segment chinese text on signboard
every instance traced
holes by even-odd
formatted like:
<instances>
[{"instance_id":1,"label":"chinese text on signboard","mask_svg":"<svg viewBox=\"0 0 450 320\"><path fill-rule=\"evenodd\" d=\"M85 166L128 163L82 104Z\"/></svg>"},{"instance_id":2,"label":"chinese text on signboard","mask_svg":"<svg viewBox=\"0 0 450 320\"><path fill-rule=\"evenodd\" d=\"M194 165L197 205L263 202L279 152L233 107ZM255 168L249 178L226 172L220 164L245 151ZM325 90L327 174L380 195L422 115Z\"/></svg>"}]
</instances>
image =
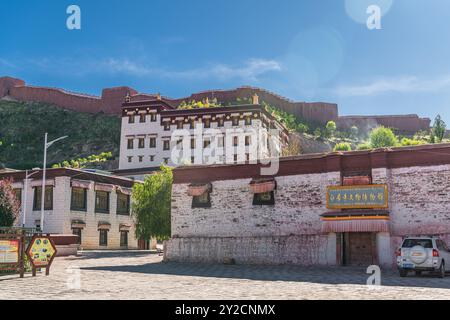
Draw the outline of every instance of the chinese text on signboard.
<instances>
[{"instance_id":1,"label":"chinese text on signboard","mask_svg":"<svg viewBox=\"0 0 450 320\"><path fill-rule=\"evenodd\" d=\"M365 186L331 186L327 188L327 209L358 209L381 208L388 208L388 198L387 185L369 185Z\"/></svg>"}]
</instances>

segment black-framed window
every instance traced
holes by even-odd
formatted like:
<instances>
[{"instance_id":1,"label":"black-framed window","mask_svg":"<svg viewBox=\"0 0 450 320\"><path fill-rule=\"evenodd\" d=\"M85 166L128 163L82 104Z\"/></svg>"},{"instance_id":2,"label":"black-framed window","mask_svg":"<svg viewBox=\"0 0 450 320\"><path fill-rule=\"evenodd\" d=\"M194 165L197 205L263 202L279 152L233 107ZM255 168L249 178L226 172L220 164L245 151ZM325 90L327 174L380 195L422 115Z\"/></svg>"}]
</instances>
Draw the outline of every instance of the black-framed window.
<instances>
[{"instance_id":1,"label":"black-framed window","mask_svg":"<svg viewBox=\"0 0 450 320\"><path fill-rule=\"evenodd\" d=\"M205 191L202 195L198 196L193 196L192 203L192 208L207 208L211 207L211 200L210 193L208 190L206 193Z\"/></svg>"},{"instance_id":2,"label":"black-framed window","mask_svg":"<svg viewBox=\"0 0 450 320\"><path fill-rule=\"evenodd\" d=\"M191 138L191 140L190 145L191 149L195 149L195 138Z\"/></svg>"},{"instance_id":3,"label":"black-framed window","mask_svg":"<svg viewBox=\"0 0 450 320\"><path fill-rule=\"evenodd\" d=\"M251 143L251 136L245 136L245 146L249 146Z\"/></svg>"},{"instance_id":4,"label":"black-framed window","mask_svg":"<svg viewBox=\"0 0 450 320\"><path fill-rule=\"evenodd\" d=\"M170 140L164 140L163 143L163 150L170 150Z\"/></svg>"},{"instance_id":5,"label":"black-framed window","mask_svg":"<svg viewBox=\"0 0 450 320\"><path fill-rule=\"evenodd\" d=\"M87 211L87 189L78 187L72 187L71 196L71 210L78 211Z\"/></svg>"},{"instance_id":6,"label":"black-framed window","mask_svg":"<svg viewBox=\"0 0 450 320\"><path fill-rule=\"evenodd\" d=\"M141 113L139 117L139 122L141 123L145 123L146 121L146 114Z\"/></svg>"},{"instance_id":7,"label":"black-framed window","mask_svg":"<svg viewBox=\"0 0 450 320\"><path fill-rule=\"evenodd\" d=\"M145 139L143 138L139 138L138 141L138 148L142 149L145 148Z\"/></svg>"},{"instance_id":8,"label":"black-framed window","mask_svg":"<svg viewBox=\"0 0 450 320\"><path fill-rule=\"evenodd\" d=\"M139 162L143 162L143 157L145 156L141 155L139 157L138 155L138 160Z\"/></svg>"},{"instance_id":9,"label":"black-framed window","mask_svg":"<svg viewBox=\"0 0 450 320\"><path fill-rule=\"evenodd\" d=\"M164 122L164 126L163 124L164 128L165 131L170 131L170 122Z\"/></svg>"},{"instance_id":10,"label":"black-framed window","mask_svg":"<svg viewBox=\"0 0 450 320\"><path fill-rule=\"evenodd\" d=\"M163 163L167 165L169 161L169 158L163 158Z\"/></svg>"},{"instance_id":11,"label":"black-framed window","mask_svg":"<svg viewBox=\"0 0 450 320\"><path fill-rule=\"evenodd\" d=\"M51 186L47 186L45 187L44 206L44 210L53 210L53 187ZM33 210L36 211L41 210L41 203L42 187L34 187L34 189Z\"/></svg>"},{"instance_id":12,"label":"black-framed window","mask_svg":"<svg viewBox=\"0 0 450 320\"><path fill-rule=\"evenodd\" d=\"M221 116L218 120L218 127L223 127L224 125L224 120Z\"/></svg>"},{"instance_id":13,"label":"black-framed window","mask_svg":"<svg viewBox=\"0 0 450 320\"><path fill-rule=\"evenodd\" d=\"M82 229L80 228L72 228L72 232L73 234L78 236L78 240L77 244L81 244L82 242Z\"/></svg>"},{"instance_id":14,"label":"black-framed window","mask_svg":"<svg viewBox=\"0 0 450 320\"><path fill-rule=\"evenodd\" d=\"M261 193L255 193L254 196L253 201L253 205L274 205L275 203L274 195L274 191L269 191L271 192Z\"/></svg>"},{"instance_id":15,"label":"black-framed window","mask_svg":"<svg viewBox=\"0 0 450 320\"><path fill-rule=\"evenodd\" d=\"M120 215L130 215L130 197L129 195L118 192L117 195L117 214Z\"/></svg>"},{"instance_id":16,"label":"black-framed window","mask_svg":"<svg viewBox=\"0 0 450 320\"><path fill-rule=\"evenodd\" d=\"M128 118L128 123L131 124L135 122L135 116L133 115L129 115Z\"/></svg>"},{"instance_id":17,"label":"black-framed window","mask_svg":"<svg viewBox=\"0 0 450 320\"><path fill-rule=\"evenodd\" d=\"M177 129L183 129L183 121L178 121L177 124Z\"/></svg>"},{"instance_id":18,"label":"black-framed window","mask_svg":"<svg viewBox=\"0 0 450 320\"><path fill-rule=\"evenodd\" d=\"M211 140L209 139L205 139L203 142L203 148L208 148L211 144Z\"/></svg>"},{"instance_id":19,"label":"black-framed window","mask_svg":"<svg viewBox=\"0 0 450 320\"><path fill-rule=\"evenodd\" d=\"M155 137L151 137L150 140L149 147L152 148L156 148L156 139Z\"/></svg>"},{"instance_id":20,"label":"black-framed window","mask_svg":"<svg viewBox=\"0 0 450 320\"><path fill-rule=\"evenodd\" d=\"M252 121L251 116L250 118L249 116L245 118L245 125L251 125L252 123Z\"/></svg>"},{"instance_id":21,"label":"black-framed window","mask_svg":"<svg viewBox=\"0 0 450 320\"><path fill-rule=\"evenodd\" d=\"M128 156L127 159L128 162L131 163L133 158L132 156Z\"/></svg>"},{"instance_id":22,"label":"black-framed window","mask_svg":"<svg viewBox=\"0 0 450 320\"><path fill-rule=\"evenodd\" d=\"M191 120L190 123L190 129L194 129L195 127L195 120Z\"/></svg>"},{"instance_id":23,"label":"black-framed window","mask_svg":"<svg viewBox=\"0 0 450 320\"><path fill-rule=\"evenodd\" d=\"M150 161L153 162L155 157L155 155L150 155L149 158L150 156Z\"/></svg>"},{"instance_id":24,"label":"black-framed window","mask_svg":"<svg viewBox=\"0 0 450 320\"><path fill-rule=\"evenodd\" d=\"M128 247L128 231L120 231L120 247Z\"/></svg>"},{"instance_id":25,"label":"black-framed window","mask_svg":"<svg viewBox=\"0 0 450 320\"><path fill-rule=\"evenodd\" d=\"M110 193L106 191L103 191L97 190L95 196L95 212L102 213L109 213L109 203Z\"/></svg>"},{"instance_id":26,"label":"black-framed window","mask_svg":"<svg viewBox=\"0 0 450 320\"><path fill-rule=\"evenodd\" d=\"M234 126L238 126L239 124L239 118L237 117L233 117L232 120L232 125Z\"/></svg>"},{"instance_id":27,"label":"black-framed window","mask_svg":"<svg viewBox=\"0 0 450 320\"><path fill-rule=\"evenodd\" d=\"M233 146L236 146L234 147L238 146L238 141L239 143L238 138L239 137L235 136L233 138Z\"/></svg>"},{"instance_id":28,"label":"black-framed window","mask_svg":"<svg viewBox=\"0 0 450 320\"><path fill-rule=\"evenodd\" d=\"M127 149L133 149L134 147L134 139L131 138L127 140Z\"/></svg>"},{"instance_id":29,"label":"black-framed window","mask_svg":"<svg viewBox=\"0 0 450 320\"><path fill-rule=\"evenodd\" d=\"M151 116L151 122L156 122L157 121L157 117L156 113L152 113Z\"/></svg>"},{"instance_id":30,"label":"black-framed window","mask_svg":"<svg viewBox=\"0 0 450 320\"><path fill-rule=\"evenodd\" d=\"M211 127L211 123L210 119L205 119L204 124L204 128L210 128Z\"/></svg>"},{"instance_id":31,"label":"black-framed window","mask_svg":"<svg viewBox=\"0 0 450 320\"><path fill-rule=\"evenodd\" d=\"M108 230L104 229L100 229L102 230L99 230L99 245L102 246L107 246L108 244Z\"/></svg>"}]
</instances>

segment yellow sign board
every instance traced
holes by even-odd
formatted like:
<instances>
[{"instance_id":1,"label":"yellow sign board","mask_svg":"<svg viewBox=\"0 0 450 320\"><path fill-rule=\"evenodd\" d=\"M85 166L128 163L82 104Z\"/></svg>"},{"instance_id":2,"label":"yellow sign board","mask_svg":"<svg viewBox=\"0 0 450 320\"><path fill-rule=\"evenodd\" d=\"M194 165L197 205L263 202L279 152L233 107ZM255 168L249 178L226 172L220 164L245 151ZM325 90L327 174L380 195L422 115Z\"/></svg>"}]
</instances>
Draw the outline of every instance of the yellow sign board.
<instances>
[{"instance_id":1,"label":"yellow sign board","mask_svg":"<svg viewBox=\"0 0 450 320\"><path fill-rule=\"evenodd\" d=\"M327 193L326 197L328 209L386 209L388 208L388 186L383 184L384 185L369 185L347 186L331 186L327 188Z\"/></svg>"},{"instance_id":2,"label":"yellow sign board","mask_svg":"<svg viewBox=\"0 0 450 320\"><path fill-rule=\"evenodd\" d=\"M49 237L45 236L34 236L27 250L27 253L34 267L45 267L50 265L56 253L56 249L53 243Z\"/></svg>"}]
</instances>

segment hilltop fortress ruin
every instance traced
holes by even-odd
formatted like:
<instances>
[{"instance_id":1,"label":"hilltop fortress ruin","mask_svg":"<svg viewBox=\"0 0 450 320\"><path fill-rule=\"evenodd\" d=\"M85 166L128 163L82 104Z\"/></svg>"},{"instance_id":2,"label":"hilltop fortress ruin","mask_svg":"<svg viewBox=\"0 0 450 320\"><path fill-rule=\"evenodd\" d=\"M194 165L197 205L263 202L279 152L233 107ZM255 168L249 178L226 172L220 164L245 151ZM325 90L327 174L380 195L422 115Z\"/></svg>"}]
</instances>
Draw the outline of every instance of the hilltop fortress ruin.
<instances>
[{"instance_id":1,"label":"hilltop fortress ruin","mask_svg":"<svg viewBox=\"0 0 450 320\"><path fill-rule=\"evenodd\" d=\"M248 99L256 93L260 98L260 100L293 114L305 120L324 124L332 119L340 129L347 129L354 125L360 128L367 128L379 125L395 128L401 132L412 134L421 130L429 130L431 121L429 118L420 118L417 114L399 115L349 116L339 116L338 105L333 103L315 102L295 102L269 91L259 88L246 86L230 90L212 90L195 93L188 97L174 99L156 94L140 93L127 86L108 88L103 89L101 96L96 96L71 92L58 88L43 87L27 85L23 80L10 77L0 77L0 99L12 99L25 102L39 102L53 104L62 108L79 112L96 113L101 112L108 114L120 116L122 104L127 96L133 102L156 99L160 99L175 107L183 101L211 99L215 99L224 105L234 102L238 99Z\"/></svg>"}]
</instances>

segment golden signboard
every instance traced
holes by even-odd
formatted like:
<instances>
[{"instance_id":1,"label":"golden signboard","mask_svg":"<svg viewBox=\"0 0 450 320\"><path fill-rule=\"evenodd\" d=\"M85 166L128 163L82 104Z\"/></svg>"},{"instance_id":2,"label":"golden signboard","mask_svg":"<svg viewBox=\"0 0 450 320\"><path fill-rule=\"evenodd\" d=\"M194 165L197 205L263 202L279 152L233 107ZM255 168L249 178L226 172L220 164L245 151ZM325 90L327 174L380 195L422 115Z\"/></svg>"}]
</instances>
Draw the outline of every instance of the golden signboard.
<instances>
[{"instance_id":1,"label":"golden signboard","mask_svg":"<svg viewBox=\"0 0 450 320\"><path fill-rule=\"evenodd\" d=\"M31 262L35 268L45 267L49 267L53 259L56 254L56 248L49 236L41 236L37 235L33 237L27 250L27 254Z\"/></svg>"},{"instance_id":2,"label":"golden signboard","mask_svg":"<svg viewBox=\"0 0 450 320\"><path fill-rule=\"evenodd\" d=\"M19 255L20 241L18 240L0 240L0 264L12 264L19 263Z\"/></svg>"},{"instance_id":3,"label":"golden signboard","mask_svg":"<svg viewBox=\"0 0 450 320\"><path fill-rule=\"evenodd\" d=\"M327 208L331 209L388 209L388 186L383 184L384 185L369 185L347 186L331 186L327 188L327 196L326 194Z\"/></svg>"}]
</instances>

